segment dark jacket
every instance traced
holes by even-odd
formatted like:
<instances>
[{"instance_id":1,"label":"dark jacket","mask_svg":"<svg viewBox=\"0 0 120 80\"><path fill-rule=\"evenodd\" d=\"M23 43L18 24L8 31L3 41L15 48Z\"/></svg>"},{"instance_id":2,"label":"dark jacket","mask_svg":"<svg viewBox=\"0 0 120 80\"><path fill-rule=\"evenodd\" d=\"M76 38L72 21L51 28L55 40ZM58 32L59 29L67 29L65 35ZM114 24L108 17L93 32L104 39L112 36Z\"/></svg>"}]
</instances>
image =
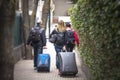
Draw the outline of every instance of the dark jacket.
<instances>
[{"instance_id":1,"label":"dark jacket","mask_svg":"<svg viewBox=\"0 0 120 80\"><path fill-rule=\"evenodd\" d=\"M35 28L32 28L29 34L27 41L27 45L29 45L29 44L34 47L35 46L38 44L42 47L42 46L46 46L46 41L45 30L43 28L37 27L33 27ZM32 32L34 29L38 29L36 28L40 28L40 31L39 31L41 35L41 40L38 42L33 42L32 37L31 39Z\"/></svg>"}]
</instances>

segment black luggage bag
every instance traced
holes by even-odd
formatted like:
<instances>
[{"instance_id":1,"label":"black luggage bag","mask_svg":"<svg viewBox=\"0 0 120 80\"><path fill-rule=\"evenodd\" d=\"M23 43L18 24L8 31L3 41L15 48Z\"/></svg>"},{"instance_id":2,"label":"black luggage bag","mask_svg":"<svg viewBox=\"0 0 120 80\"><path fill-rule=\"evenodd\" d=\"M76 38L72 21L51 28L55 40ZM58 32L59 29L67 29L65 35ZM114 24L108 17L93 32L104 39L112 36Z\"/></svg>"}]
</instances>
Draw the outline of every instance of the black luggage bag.
<instances>
[{"instance_id":1,"label":"black luggage bag","mask_svg":"<svg viewBox=\"0 0 120 80\"><path fill-rule=\"evenodd\" d=\"M58 56L60 63L60 73L61 77L63 75L71 75L76 76L77 72L78 74L78 69L76 64L75 53L73 52L60 52L58 55Z\"/></svg>"}]
</instances>

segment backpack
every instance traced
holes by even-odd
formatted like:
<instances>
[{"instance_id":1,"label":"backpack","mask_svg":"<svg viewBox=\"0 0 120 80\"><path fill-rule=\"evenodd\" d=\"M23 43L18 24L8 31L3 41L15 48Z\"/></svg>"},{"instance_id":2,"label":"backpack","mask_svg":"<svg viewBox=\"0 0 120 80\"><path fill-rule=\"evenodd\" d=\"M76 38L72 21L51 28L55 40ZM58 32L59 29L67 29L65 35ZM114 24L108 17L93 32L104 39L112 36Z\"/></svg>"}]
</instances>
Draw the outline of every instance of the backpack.
<instances>
[{"instance_id":1,"label":"backpack","mask_svg":"<svg viewBox=\"0 0 120 80\"><path fill-rule=\"evenodd\" d=\"M65 36L64 38L64 32L58 32L56 35L56 42L55 43L59 45L63 45L65 41L64 42L65 38L64 40Z\"/></svg>"},{"instance_id":2,"label":"backpack","mask_svg":"<svg viewBox=\"0 0 120 80\"><path fill-rule=\"evenodd\" d=\"M74 44L75 40L74 35L74 31L72 30L66 30L66 43L69 44Z\"/></svg>"},{"instance_id":3,"label":"backpack","mask_svg":"<svg viewBox=\"0 0 120 80\"><path fill-rule=\"evenodd\" d=\"M56 34L53 34L52 37L49 38L49 40L51 43L55 43L56 41Z\"/></svg>"},{"instance_id":4,"label":"backpack","mask_svg":"<svg viewBox=\"0 0 120 80\"><path fill-rule=\"evenodd\" d=\"M34 28L32 31L31 38L33 42L39 42L41 39L41 35L40 28Z\"/></svg>"}]
</instances>

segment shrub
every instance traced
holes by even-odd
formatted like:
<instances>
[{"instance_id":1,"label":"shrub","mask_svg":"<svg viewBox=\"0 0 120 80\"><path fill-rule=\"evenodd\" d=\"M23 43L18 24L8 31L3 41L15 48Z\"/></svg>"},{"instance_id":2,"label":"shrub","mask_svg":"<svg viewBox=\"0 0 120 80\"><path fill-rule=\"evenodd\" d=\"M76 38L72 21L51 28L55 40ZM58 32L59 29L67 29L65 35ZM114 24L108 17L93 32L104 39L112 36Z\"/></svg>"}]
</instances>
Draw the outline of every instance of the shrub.
<instances>
[{"instance_id":1,"label":"shrub","mask_svg":"<svg viewBox=\"0 0 120 80\"><path fill-rule=\"evenodd\" d=\"M72 24L74 27L78 32L81 42L79 49L80 53L82 56L84 60L89 67L94 77L94 80L120 80L120 41L120 1L118 0L79 0L75 6L73 8L71 12L71 16Z\"/></svg>"}]
</instances>

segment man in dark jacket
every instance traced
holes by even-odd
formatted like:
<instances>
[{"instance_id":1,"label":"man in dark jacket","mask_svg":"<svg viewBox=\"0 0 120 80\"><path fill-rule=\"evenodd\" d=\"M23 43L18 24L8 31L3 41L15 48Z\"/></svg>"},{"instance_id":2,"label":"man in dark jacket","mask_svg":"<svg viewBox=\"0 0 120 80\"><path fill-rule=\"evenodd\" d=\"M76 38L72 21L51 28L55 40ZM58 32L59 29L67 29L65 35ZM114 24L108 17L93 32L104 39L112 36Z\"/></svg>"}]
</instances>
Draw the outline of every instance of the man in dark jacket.
<instances>
[{"instance_id":1,"label":"man in dark jacket","mask_svg":"<svg viewBox=\"0 0 120 80\"><path fill-rule=\"evenodd\" d=\"M33 47L34 51L34 68L36 71L37 64L37 60L38 54L42 54L43 53L43 49L47 48L46 47L46 40L45 31L41 26L40 24L42 24L38 22L36 26L33 28L31 30L29 34L29 36L27 40L27 45L25 46L31 45ZM34 33L37 29L39 32L39 36L40 34L39 38L40 37L38 41L35 41L33 38L33 31Z\"/></svg>"}]
</instances>

